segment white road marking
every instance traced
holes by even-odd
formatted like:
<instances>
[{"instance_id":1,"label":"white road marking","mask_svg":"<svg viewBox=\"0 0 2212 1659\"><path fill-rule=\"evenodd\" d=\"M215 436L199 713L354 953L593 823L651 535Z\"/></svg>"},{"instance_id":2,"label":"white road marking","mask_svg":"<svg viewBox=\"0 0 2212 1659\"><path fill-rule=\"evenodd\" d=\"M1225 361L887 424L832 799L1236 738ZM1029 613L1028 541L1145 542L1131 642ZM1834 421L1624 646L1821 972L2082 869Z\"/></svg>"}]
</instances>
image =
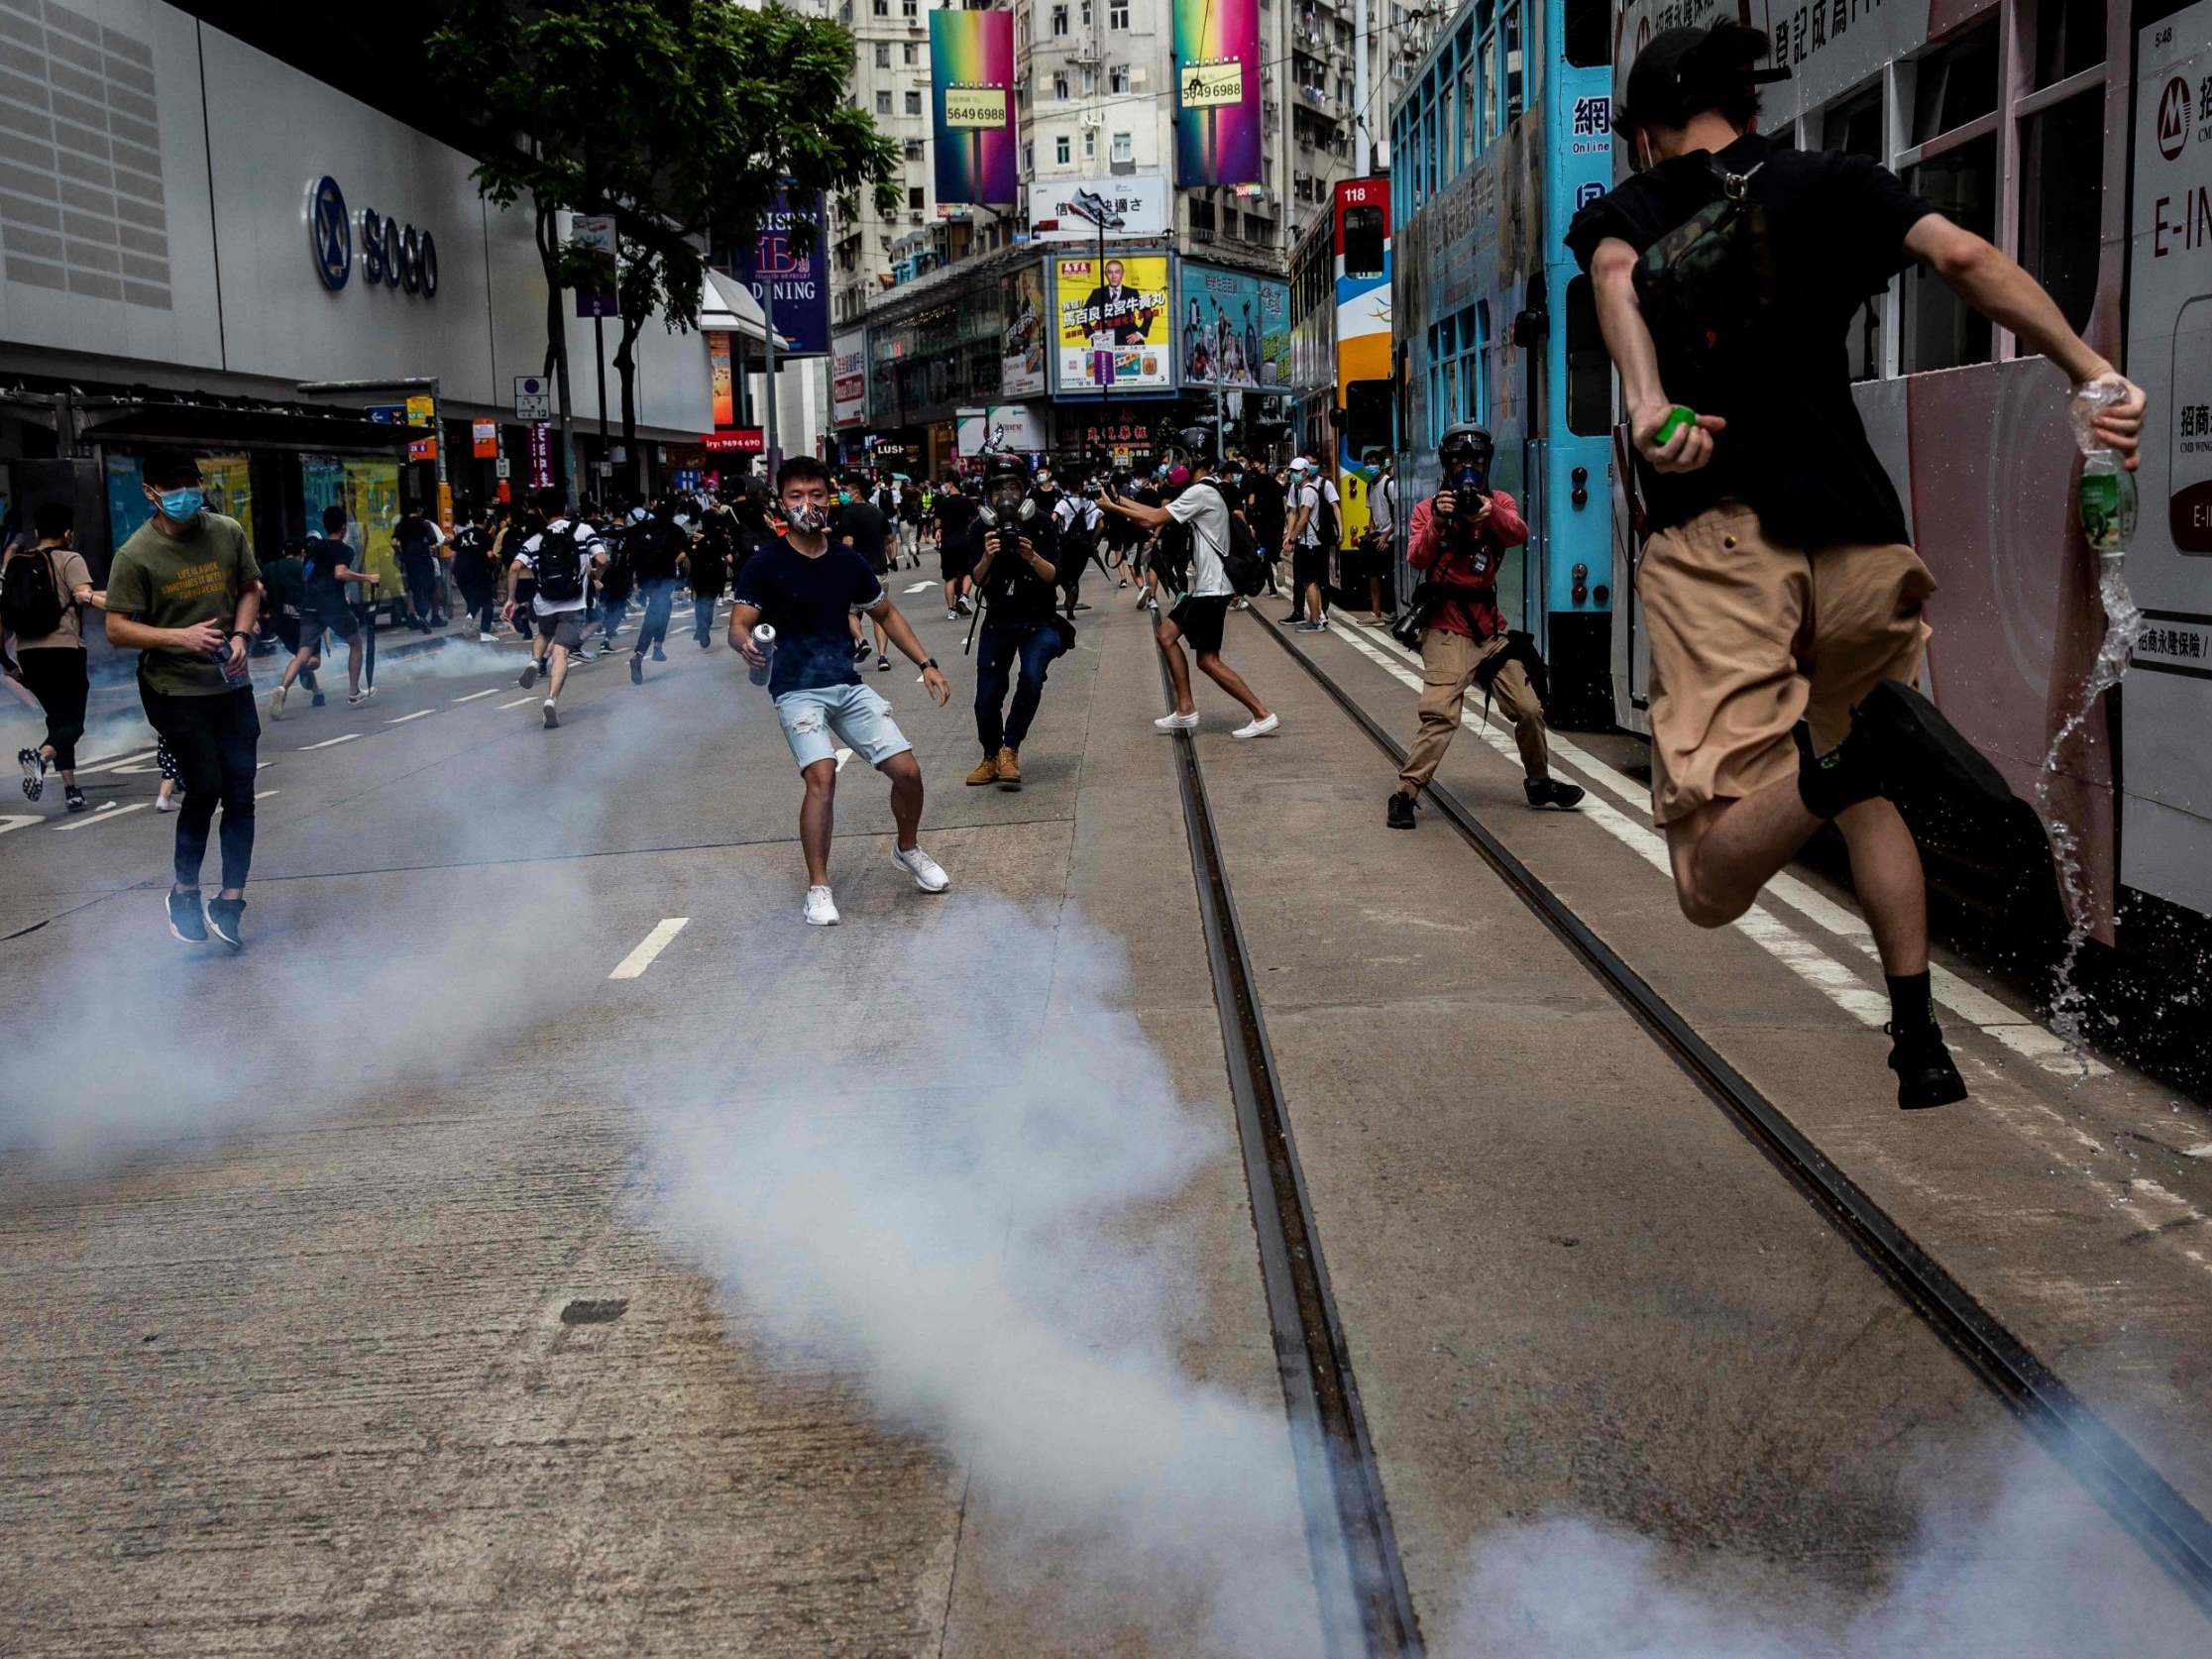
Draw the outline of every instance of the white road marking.
<instances>
[{"instance_id":1,"label":"white road marking","mask_svg":"<svg viewBox=\"0 0 2212 1659\"><path fill-rule=\"evenodd\" d=\"M2212 1142L2207 1142L2183 1150L2183 1156L2195 1159L2205 1159L2212 1158Z\"/></svg>"},{"instance_id":2,"label":"white road marking","mask_svg":"<svg viewBox=\"0 0 2212 1659\"><path fill-rule=\"evenodd\" d=\"M258 801L268 799L281 791L275 789L271 789L256 792L254 799Z\"/></svg>"},{"instance_id":3,"label":"white road marking","mask_svg":"<svg viewBox=\"0 0 2212 1659\"><path fill-rule=\"evenodd\" d=\"M500 710L509 710L528 704L541 701L533 694L497 706Z\"/></svg>"},{"instance_id":4,"label":"white road marking","mask_svg":"<svg viewBox=\"0 0 2212 1659\"><path fill-rule=\"evenodd\" d=\"M854 752L848 748L839 747L835 751L835 760L837 772L841 773L844 766L853 756Z\"/></svg>"},{"instance_id":5,"label":"white road marking","mask_svg":"<svg viewBox=\"0 0 2212 1659\"><path fill-rule=\"evenodd\" d=\"M688 917L662 919L608 976L612 980L638 978L673 940L688 924Z\"/></svg>"},{"instance_id":6,"label":"white road marking","mask_svg":"<svg viewBox=\"0 0 2212 1659\"><path fill-rule=\"evenodd\" d=\"M303 752L332 746L359 738L363 734L358 732L351 732L301 747Z\"/></svg>"},{"instance_id":7,"label":"white road marking","mask_svg":"<svg viewBox=\"0 0 2212 1659\"><path fill-rule=\"evenodd\" d=\"M0 815L0 834L31 826L43 822L43 815ZM2208 1146L2205 1150L2212 1153L2212 1146Z\"/></svg>"},{"instance_id":8,"label":"white road marking","mask_svg":"<svg viewBox=\"0 0 2212 1659\"><path fill-rule=\"evenodd\" d=\"M495 695L499 688L495 687L452 700L456 705L472 702L485 697Z\"/></svg>"},{"instance_id":9,"label":"white road marking","mask_svg":"<svg viewBox=\"0 0 2212 1659\"><path fill-rule=\"evenodd\" d=\"M909 596L926 592L942 585L927 581L912 583L904 589L903 593Z\"/></svg>"},{"instance_id":10,"label":"white road marking","mask_svg":"<svg viewBox=\"0 0 2212 1659\"><path fill-rule=\"evenodd\" d=\"M152 804L143 802L126 807L119 807L113 802L108 802L99 807L90 818L55 826L57 831L62 832L79 830L115 820L146 809Z\"/></svg>"},{"instance_id":11,"label":"white road marking","mask_svg":"<svg viewBox=\"0 0 2212 1659\"><path fill-rule=\"evenodd\" d=\"M108 756L92 762L81 762L76 769L80 775L88 773L118 768L153 757L157 751L152 748L132 753Z\"/></svg>"},{"instance_id":12,"label":"white road marking","mask_svg":"<svg viewBox=\"0 0 2212 1659\"><path fill-rule=\"evenodd\" d=\"M2058 1036L1937 964L1931 964L1933 1000L2050 1073L2068 1076L2109 1075L2109 1068L2089 1056L2071 1051ZM1881 1026L1888 1018L1887 997L1761 906L1755 906L1733 925L1846 1011L1870 1026ZM1795 876L1782 872L1768 882L1768 892L1820 927L1853 943L1866 955L1879 957L1871 931L1863 919L1832 902ZM1557 733L1546 733L1552 752L1594 784L1640 810L1648 805L1648 790ZM1371 626L1334 617L1331 629L1409 688L1419 690L1420 678L1398 664L1419 662L1418 657ZM1582 811L1673 880L1663 835L1643 822L1631 820L1595 798ZM1500 754L1519 760L1514 740L1471 709L1463 714L1463 723Z\"/></svg>"},{"instance_id":13,"label":"white road marking","mask_svg":"<svg viewBox=\"0 0 2212 1659\"><path fill-rule=\"evenodd\" d=\"M432 709L425 709L405 716L387 719L385 723L391 724L404 723L433 715L438 711Z\"/></svg>"}]
</instances>

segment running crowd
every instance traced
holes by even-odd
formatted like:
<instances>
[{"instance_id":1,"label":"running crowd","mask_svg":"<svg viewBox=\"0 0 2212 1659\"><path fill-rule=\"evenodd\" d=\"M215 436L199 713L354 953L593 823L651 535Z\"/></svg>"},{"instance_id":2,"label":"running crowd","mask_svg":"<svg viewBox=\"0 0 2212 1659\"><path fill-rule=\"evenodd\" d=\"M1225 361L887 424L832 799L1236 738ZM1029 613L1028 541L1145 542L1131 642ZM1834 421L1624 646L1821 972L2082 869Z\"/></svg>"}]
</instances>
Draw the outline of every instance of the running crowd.
<instances>
[{"instance_id":1,"label":"running crowd","mask_svg":"<svg viewBox=\"0 0 2212 1659\"><path fill-rule=\"evenodd\" d=\"M1900 1107L1940 1106L1966 1093L1931 1012L1924 878L1900 800L1998 812L2012 799L2004 779L1918 690L1935 578L1913 549L1898 494L1867 441L1835 341L1867 299L1916 263L2088 392L2094 438L2134 467L2146 398L2078 335L2046 292L2011 259L1863 158L1772 145L1757 131L1766 36L1725 21L1663 31L1640 48L1612 116L1637 172L1579 208L1564 243L1591 278L1602 334L1621 382L1644 538L1635 578L1651 653L1653 800L1684 916L1705 928L1728 925L1824 824L1840 831L1888 981ZM1092 569L1150 609L1174 696L1162 732L1197 726L1191 665L1244 709L1235 739L1272 735L1281 720L1222 656L1228 612L1287 584L1292 627L1325 631L1340 509L1333 479L1302 456L1275 473L1192 428L1162 450L1147 478L1093 472L1068 491L1057 469L995 454L972 482L834 477L819 460L791 459L774 480L709 502L678 496L579 511L548 491L528 510L462 515L450 542L419 512L391 526L408 625L441 625L444 560L480 641L514 625L533 641L521 686L547 681L542 723L554 728L570 661L609 650L633 598L645 608L628 665L634 683L663 651L677 592L688 588L702 649L726 587L729 641L771 696L801 777L806 923L838 921L829 870L839 742L886 775L898 828L892 856L926 893L950 883L917 839L925 789L911 746L859 668L907 656L940 707L952 688L891 601L883 578L935 544L947 618L974 617L977 763L966 784L1020 789L1023 746L1053 661L1072 646L1079 585ZM67 509L43 504L0 568L14 677L47 711L47 741L19 755L31 799L59 771L69 812L85 808L72 771L86 704L82 611L102 608L111 643L137 652L140 696L181 794L168 921L178 939L241 944L259 722L246 660L267 627L290 654L268 708L279 719L295 684L314 698L327 634L346 642L349 702L366 700L364 597L378 588L335 505L316 536L263 570L237 521L207 510L195 458L171 450L143 463L151 519L117 551L103 591L73 549ZM1584 792L1549 776L1541 658L1499 611L1498 571L1529 532L1510 494L1491 486L1492 434L1466 422L1441 433L1438 486L1404 524L1405 564L1419 579L1390 625L1424 663L1417 730L1384 814L1390 829L1415 829L1417 803L1480 687L1514 726L1530 807L1573 809ZM1398 533L1395 479L1371 468L1370 510L1382 535ZM222 888L202 907L199 872L220 805Z\"/></svg>"}]
</instances>

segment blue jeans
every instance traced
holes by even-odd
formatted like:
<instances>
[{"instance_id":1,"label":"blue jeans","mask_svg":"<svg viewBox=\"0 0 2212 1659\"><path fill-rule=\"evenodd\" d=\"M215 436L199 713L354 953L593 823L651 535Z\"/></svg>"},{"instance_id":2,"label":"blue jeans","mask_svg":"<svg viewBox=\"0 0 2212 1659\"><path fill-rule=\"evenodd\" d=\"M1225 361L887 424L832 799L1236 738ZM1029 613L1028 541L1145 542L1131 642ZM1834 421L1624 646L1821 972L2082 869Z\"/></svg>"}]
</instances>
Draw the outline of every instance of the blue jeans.
<instances>
[{"instance_id":1,"label":"blue jeans","mask_svg":"<svg viewBox=\"0 0 2212 1659\"><path fill-rule=\"evenodd\" d=\"M636 655L644 655L649 649L665 645L676 587L675 581L657 579L640 584L640 592L644 612L634 649Z\"/></svg>"},{"instance_id":2,"label":"blue jeans","mask_svg":"<svg viewBox=\"0 0 2212 1659\"><path fill-rule=\"evenodd\" d=\"M717 602L715 597L695 598L694 604L696 639L703 645L711 643L713 625Z\"/></svg>"},{"instance_id":3,"label":"blue jeans","mask_svg":"<svg viewBox=\"0 0 2212 1659\"><path fill-rule=\"evenodd\" d=\"M630 601L626 592L621 597L609 599L603 596L600 605L600 611L603 634L603 648L611 648L616 630L626 616Z\"/></svg>"},{"instance_id":4,"label":"blue jeans","mask_svg":"<svg viewBox=\"0 0 2212 1659\"><path fill-rule=\"evenodd\" d=\"M1002 745L1018 752L1037 712L1050 665L1062 648L1059 632L1050 623L996 624L985 622L977 646L975 714L979 740L986 757L995 757ZM1009 681L1018 660L1019 676L1010 711L1003 713Z\"/></svg>"}]
</instances>

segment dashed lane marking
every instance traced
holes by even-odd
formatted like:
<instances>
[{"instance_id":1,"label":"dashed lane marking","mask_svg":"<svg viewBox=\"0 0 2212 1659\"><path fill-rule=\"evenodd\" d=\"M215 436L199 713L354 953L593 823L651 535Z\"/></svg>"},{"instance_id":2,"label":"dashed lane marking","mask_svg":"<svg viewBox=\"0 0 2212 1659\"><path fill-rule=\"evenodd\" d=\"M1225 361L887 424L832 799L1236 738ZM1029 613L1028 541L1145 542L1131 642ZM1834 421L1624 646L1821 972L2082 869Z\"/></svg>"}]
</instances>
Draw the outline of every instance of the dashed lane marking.
<instances>
[{"instance_id":1,"label":"dashed lane marking","mask_svg":"<svg viewBox=\"0 0 2212 1659\"><path fill-rule=\"evenodd\" d=\"M688 917L662 919L608 976L611 980L633 979L642 975L652 962L688 924Z\"/></svg>"},{"instance_id":2,"label":"dashed lane marking","mask_svg":"<svg viewBox=\"0 0 2212 1659\"><path fill-rule=\"evenodd\" d=\"M76 769L80 775L122 767L152 758L158 752L152 748L130 753L107 756L94 761L80 763Z\"/></svg>"},{"instance_id":3,"label":"dashed lane marking","mask_svg":"<svg viewBox=\"0 0 2212 1659\"><path fill-rule=\"evenodd\" d=\"M57 825L56 830L60 832L77 830L116 820L147 809L152 803L141 802L127 807L119 807L113 802L107 802L97 809L91 817L74 822Z\"/></svg>"},{"instance_id":4,"label":"dashed lane marking","mask_svg":"<svg viewBox=\"0 0 2212 1659\"><path fill-rule=\"evenodd\" d=\"M387 719L385 723L391 724L404 723L433 715L438 711L432 709L425 709L408 715Z\"/></svg>"},{"instance_id":5,"label":"dashed lane marking","mask_svg":"<svg viewBox=\"0 0 2212 1659\"><path fill-rule=\"evenodd\" d=\"M490 696L495 695L499 688L495 687L452 700L456 705L469 703Z\"/></svg>"},{"instance_id":6,"label":"dashed lane marking","mask_svg":"<svg viewBox=\"0 0 2212 1659\"><path fill-rule=\"evenodd\" d=\"M270 798L281 792L276 789L271 789L256 792L254 799L258 801Z\"/></svg>"},{"instance_id":7,"label":"dashed lane marking","mask_svg":"<svg viewBox=\"0 0 2212 1659\"><path fill-rule=\"evenodd\" d=\"M533 694L498 705L498 709L502 711L517 708L527 704L542 701Z\"/></svg>"},{"instance_id":8,"label":"dashed lane marking","mask_svg":"<svg viewBox=\"0 0 2212 1659\"><path fill-rule=\"evenodd\" d=\"M43 815L0 815L0 835L43 822ZM2208 1147L2206 1151L2212 1151L2212 1147Z\"/></svg>"},{"instance_id":9,"label":"dashed lane marking","mask_svg":"<svg viewBox=\"0 0 2212 1659\"><path fill-rule=\"evenodd\" d=\"M356 739L363 734L359 732L350 732L338 736L302 746L302 752L325 748Z\"/></svg>"}]
</instances>

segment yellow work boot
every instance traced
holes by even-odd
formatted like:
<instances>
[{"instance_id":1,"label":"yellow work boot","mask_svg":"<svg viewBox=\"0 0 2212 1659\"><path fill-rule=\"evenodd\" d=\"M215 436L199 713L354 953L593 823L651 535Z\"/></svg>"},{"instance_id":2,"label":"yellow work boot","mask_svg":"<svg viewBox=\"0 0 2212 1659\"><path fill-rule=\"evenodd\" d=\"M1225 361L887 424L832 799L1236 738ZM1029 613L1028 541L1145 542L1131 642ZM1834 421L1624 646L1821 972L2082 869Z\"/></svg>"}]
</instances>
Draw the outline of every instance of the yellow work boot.
<instances>
[{"instance_id":1,"label":"yellow work boot","mask_svg":"<svg viewBox=\"0 0 2212 1659\"><path fill-rule=\"evenodd\" d=\"M1020 790L1022 779L1018 757L1015 751L1009 747L1001 747L995 763L997 780L1003 790Z\"/></svg>"},{"instance_id":2,"label":"yellow work boot","mask_svg":"<svg viewBox=\"0 0 2212 1659\"><path fill-rule=\"evenodd\" d=\"M967 777L965 781L968 786L983 786L998 781L1000 774L999 760L986 756Z\"/></svg>"}]
</instances>

